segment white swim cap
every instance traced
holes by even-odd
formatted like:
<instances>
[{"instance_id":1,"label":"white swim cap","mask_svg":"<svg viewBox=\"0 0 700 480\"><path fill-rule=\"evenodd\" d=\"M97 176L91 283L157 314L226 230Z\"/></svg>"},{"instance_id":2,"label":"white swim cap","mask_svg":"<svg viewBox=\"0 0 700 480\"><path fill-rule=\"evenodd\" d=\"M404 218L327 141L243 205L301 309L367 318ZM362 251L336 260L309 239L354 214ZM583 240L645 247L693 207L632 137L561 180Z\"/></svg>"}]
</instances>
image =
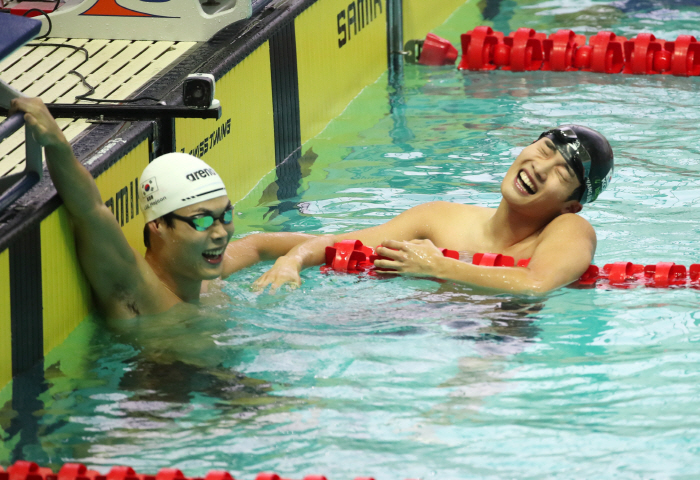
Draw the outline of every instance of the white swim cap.
<instances>
[{"instance_id":1,"label":"white swim cap","mask_svg":"<svg viewBox=\"0 0 700 480\"><path fill-rule=\"evenodd\" d=\"M163 155L155 159L144 169L140 181L139 197L140 205L145 217L145 221L149 222L178 209L200 202L227 195L225 187L220 177L211 167L201 160L189 154L176 152Z\"/></svg>"}]
</instances>

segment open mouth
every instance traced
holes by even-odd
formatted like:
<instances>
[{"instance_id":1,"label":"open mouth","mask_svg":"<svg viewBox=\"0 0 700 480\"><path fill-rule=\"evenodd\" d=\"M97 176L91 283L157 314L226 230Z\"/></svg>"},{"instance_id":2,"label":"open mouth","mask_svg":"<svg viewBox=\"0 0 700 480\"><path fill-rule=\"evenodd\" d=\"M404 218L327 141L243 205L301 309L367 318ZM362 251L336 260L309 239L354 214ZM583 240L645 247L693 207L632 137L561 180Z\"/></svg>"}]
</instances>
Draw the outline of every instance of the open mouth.
<instances>
[{"instance_id":1,"label":"open mouth","mask_svg":"<svg viewBox=\"0 0 700 480\"><path fill-rule=\"evenodd\" d=\"M223 259L223 254L225 250L225 247L220 247L220 248L204 251L202 255L207 262L211 264L220 264Z\"/></svg>"},{"instance_id":2,"label":"open mouth","mask_svg":"<svg viewBox=\"0 0 700 480\"><path fill-rule=\"evenodd\" d=\"M537 193L537 187L536 185L525 171L521 170L518 174L517 181L524 191L531 195Z\"/></svg>"}]
</instances>

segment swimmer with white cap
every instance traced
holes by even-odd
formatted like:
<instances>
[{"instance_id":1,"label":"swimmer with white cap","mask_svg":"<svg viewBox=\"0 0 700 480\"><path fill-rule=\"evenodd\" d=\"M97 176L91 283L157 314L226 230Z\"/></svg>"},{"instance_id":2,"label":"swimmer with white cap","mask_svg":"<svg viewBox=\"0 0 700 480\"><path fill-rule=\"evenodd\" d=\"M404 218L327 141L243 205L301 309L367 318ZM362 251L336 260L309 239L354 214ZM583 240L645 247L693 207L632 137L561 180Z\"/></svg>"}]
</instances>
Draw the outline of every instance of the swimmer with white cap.
<instances>
[{"instance_id":1,"label":"swimmer with white cap","mask_svg":"<svg viewBox=\"0 0 700 480\"><path fill-rule=\"evenodd\" d=\"M36 98L19 98L12 101L10 115L23 110L26 124L35 138L45 149L47 166L55 186L73 220L78 258L92 288L99 311L105 317L119 319L163 312L182 302L196 303L207 288L209 279L224 278L239 269L268 258L276 258L310 236L302 234L276 233L253 235L229 245L233 231L233 209L223 182L214 169L198 158L182 153L166 154L156 159L146 167L141 177L139 193L141 208L145 217L144 240L147 250L144 258L129 245L111 210L104 204L92 176L78 161L59 127L41 100Z\"/></svg>"}]
</instances>

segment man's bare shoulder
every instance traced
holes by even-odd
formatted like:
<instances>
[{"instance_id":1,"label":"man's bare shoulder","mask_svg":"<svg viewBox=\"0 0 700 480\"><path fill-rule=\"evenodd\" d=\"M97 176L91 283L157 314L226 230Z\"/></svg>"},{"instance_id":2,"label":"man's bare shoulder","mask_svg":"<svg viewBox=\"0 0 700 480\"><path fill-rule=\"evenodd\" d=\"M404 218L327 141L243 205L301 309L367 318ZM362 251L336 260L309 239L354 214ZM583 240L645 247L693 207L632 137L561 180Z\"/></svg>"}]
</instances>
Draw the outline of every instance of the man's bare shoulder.
<instances>
[{"instance_id":1,"label":"man's bare shoulder","mask_svg":"<svg viewBox=\"0 0 700 480\"><path fill-rule=\"evenodd\" d=\"M570 213L566 213L557 217L548 224L540 234L538 244L559 245L566 245L574 249L579 248L594 252L596 248L597 240L595 231L591 224L584 218L576 214Z\"/></svg>"},{"instance_id":2,"label":"man's bare shoulder","mask_svg":"<svg viewBox=\"0 0 700 480\"><path fill-rule=\"evenodd\" d=\"M574 231L582 235L591 236L595 237L595 231L591 224L584 218L577 214L571 213L565 213L557 217L548 224L543 231L543 233L548 232L552 232L557 230Z\"/></svg>"}]
</instances>

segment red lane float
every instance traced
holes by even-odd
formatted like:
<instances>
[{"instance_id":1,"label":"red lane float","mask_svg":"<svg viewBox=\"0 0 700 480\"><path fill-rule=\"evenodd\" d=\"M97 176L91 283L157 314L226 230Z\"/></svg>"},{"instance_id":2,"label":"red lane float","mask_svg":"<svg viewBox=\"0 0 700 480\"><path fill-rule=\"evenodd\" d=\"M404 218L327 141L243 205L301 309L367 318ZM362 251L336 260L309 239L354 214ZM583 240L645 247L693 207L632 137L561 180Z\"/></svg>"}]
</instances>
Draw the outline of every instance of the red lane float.
<instances>
[{"instance_id":1,"label":"red lane float","mask_svg":"<svg viewBox=\"0 0 700 480\"><path fill-rule=\"evenodd\" d=\"M672 74L676 76L696 76L700 75L700 45L694 36L686 35L682 35L677 38L675 42L665 42L665 50L671 52L671 70L663 73Z\"/></svg>"},{"instance_id":2,"label":"red lane float","mask_svg":"<svg viewBox=\"0 0 700 480\"><path fill-rule=\"evenodd\" d=\"M480 26L465 34L461 35L461 40L463 55L462 60L458 67L461 70L492 70L498 68L495 62L496 52L496 47L502 45L503 35L501 32L494 32L491 27L485 26ZM499 52L499 56L507 60L510 55L510 47L507 52Z\"/></svg>"},{"instance_id":3,"label":"red lane float","mask_svg":"<svg viewBox=\"0 0 700 480\"><path fill-rule=\"evenodd\" d=\"M622 73L627 74L658 74L668 70L671 64L670 60L671 54L663 49L665 41L661 40L657 40L653 34L645 33L640 33L632 40L624 42L625 62L625 66Z\"/></svg>"},{"instance_id":4,"label":"red lane float","mask_svg":"<svg viewBox=\"0 0 700 480\"><path fill-rule=\"evenodd\" d=\"M6 472L0 473L0 480L4 477L8 480L57 480L57 475L55 475L51 469L39 467L36 463L21 460L8 467Z\"/></svg>"},{"instance_id":5,"label":"red lane float","mask_svg":"<svg viewBox=\"0 0 700 480\"><path fill-rule=\"evenodd\" d=\"M544 60L541 70L546 71L574 71L580 69L575 66L575 54L580 48L586 44L586 37L583 35L578 35L570 30L560 30L547 39L543 40Z\"/></svg>"},{"instance_id":6,"label":"red lane float","mask_svg":"<svg viewBox=\"0 0 700 480\"><path fill-rule=\"evenodd\" d=\"M140 476L130 467L126 466L114 466L106 476L106 480L140 480Z\"/></svg>"},{"instance_id":7,"label":"red lane float","mask_svg":"<svg viewBox=\"0 0 700 480\"><path fill-rule=\"evenodd\" d=\"M366 273L371 276L375 276L379 273L387 273L385 272L377 272L373 261L380 259L391 259L378 255L372 247L364 246L360 240L345 240L325 248L325 264L320 267L320 270L325 273L333 271L344 273ZM459 253L455 251L446 249L441 249L443 256L455 259L459 259Z\"/></svg>"},{"instance_id":8,"label":"red lane float","mask_svg":"<svg viewBox=\"0 0 700 480\"><path fill-rule=\"evenodd\" d=\"M37 463L19 460L5 470L0 465L0 480L115 480L119 479L142 480L235 480L231 474L225 471L210 471L204 478L198 477L186 477L180 470L173 468L163 468L155 475L138 474L129 466L115 466L105 475L93 470L88 470L85 465L72 463L63 465L57 475L49 468L38 467ZM270 472L261 472L256 475L256 480L290 480ZM328 480L324 475L307 475L302 480ZM375 480L371 477L357 477L353 480Z\"/></svg>"},{"instance_id":9,"label":"red lane float","mask_svg":"<svg viewBox=\"0 0 700 480\"><path fill-rule=\"evenodd\" d=\"M660 262L654 265L647 265L645 266L628 262L617 262L613 264L606 264L598 278L603 281L607 280L607 285L618 288L629 288L637 286L643 286L659 288L664 288L676 286L694 286L694 282L689 276L685 266L676 264L672 262ZM691 270L696 271L700 268L700 264L695 264L691 266Z\"/></svg>"},{"instance_id":10,"label":"red lane float","mask_svg":"<svg viewBox=\"0 0 700 480\"><path fill-rule=\"evenodd\" d=\"M507 36L487 26L479 26L461 35L462 57L458 66L459 70L484 71L499 69L517 72L538 70L549 71L588 71L611 74L618 73L642 75L663 74L679 76L700 76L700 43L693 35L681 35L673 42L659 39L650 33L641 33L630 39L608 31L602 31L588 38L570 30L562 29L548 36L529 28L520 28ZM448 41L430 33L424 42L418 62L427 65L441 65L452 64L457 57L456 51Z\"/></svg>"},{"instance_id":11,"label":"red lane float","mask_svg":"<svg viewBox=\"0 0 700 480\"><path fill-rule=\"evenodd\" d=\"M617 262L605 265L601 268L591 264L576 283L577 286L627 288L642 286L658 288L679 287L685 286L700 289L700 264L692 264L689 268L670 262L660 262L654 265L643 265L630 262ZM345 240L325 249L325 264L320 267L322 272L327 273L332 271L336 272L356 274L363 273L372 276L388 272L377 271L374 265L375 260L389 258L378 255L374 249L364 245L358 240ZM516 262L514 257L495 253L475 253L471 264L488 267L528 267L530 259L520 259ZM459 252L442 248L443 256L459 260ZM155 480L181 480L180 476L156 478ZM107 480L135 480L125 476L108 478ZM278 480L274 479L260 478L257 480ZM211 480L229 480L227 479L207 479Z\"/></svg>"},{"instance_id":12,"label":"red lane float","mask_svg":"<svg viewBox=\"0 0 700 480\"><path fill-rule=\"evenodd\" d=\"M487 266L499 266L510 267L514 266L514 258L509 256L505 256L501 254L482 253L478 253L473 256L472 262L474 265Z\"/></svg>"},{"instance_id":13,"label":"red lane float","mask_svg":"<svg viewBox=\"0 0 700 480\"><path fill-rule=\"evenodd\" d=\"M418 60L419 64L432 66L453 65L458 57L458 51L449 41L433 34L429 33L422 45L420 54Z\"/></svg>"},{"instance_id":14,"label":"red lane float","mask_svg":"<svg viewBox=\"0 0 700 480\"><path fill-rule=\"evenodd\" d=\"M485 266L503 266L508 267L510 266L527 267L529 263L530 259L520 259L516 264L513 257L500 254L482 253L477 253L472 257L472 262L474 265Z\"/></svg>"},{"instance_id":15,"label":"red lane float","mask_svg":"<svg viewBox=\"0 0 700 480\"><path fill-rule=\"evenodd\" d=\"M86 466L82 464L69 463L62 466L58 473L57 480L96 480L107 479L108 477L103 475L96 471L92 470L88 470Z\"/></svg>"},{"instance_id":16,"label":"red lane float","mask_svg":"<svg viewBox=\"0 0 700 480\"><path fill-rule=\"evenodd\" d=\"M544 54L542 42L547 36L544 34L538 34L534 29L526 28L519 28L516 32L512 32L508 36L503 38L503 43L510 48L505 50L510 52L507 64L500 63L502 70L510 70L515 72L539 70L542 66L544 58ZM499 61L505 61L505 56L503 59Z\"/></svg>"},{"instance_id":17,"label":"red lane float","mask_svg":"<svg viewBox=\"0 0 700 480\"><path fill-rule=\"evenodd\" d=\"M358 240L344 240L344 241L336 243L331 247L326 247L325 252L325 265L321 266L321 271L325 272L332 271L347 273L358 273L368 271L374 267L373 262L376 257L375 251L370 247L366 247Z\"/></svg>"},{"instance_id":18,"label":"red lane float","mask_svg":"<svg viewBox=\"0 0 700 480\"><path fill-rule=\"evenodd\" d=\"M205 480L234 480L234 478L228 472L224 471L211 471L206 475Z\"/></svg>"},{"instance_id":19,"label":"red lane float","mask_svg":"<svg viewBox=\"0 0 700 480\"><path fill-rule=\"evenodd\" d=\"M602 270L591 264L575 284L582 286L593 286L623 288L630 288L640 286L662 288L688 286L694 288L700 288L700 264L693 264L687 269L682 265L677 265L672 262L660 262L654 265L642 265L629 262L617 262L604 265ZM512 267L516 264L513 257L496 254L486 254L478 253L474 255L472 263L481 266L495 266ZM518 267L526 267L529 263L529 259L522 259L516 263Z\"/></svg>"},{"instance_id":20,"label":"red lane float","mask_svg":"<svg viewBox=\"0 0 700 480\"><path fill-rule=\"evenodd\" d=\"M376 276L378 272L375 271L374 261L380 259L391 259L378 255L372 247L364 246L360 240L344 240L326 248L325 253L325 264L320 267L321 271L325 273L332 271L346 273L361 273L365 272L369 275ZM455 251L446 249L441 249L444 256L450 258L459 259L459 253Z\"/></svg>"},{"instance_id":21,"label":"red lane float","mask_svg":"<svg viewBox=\"0 0 700 480\"><path fill-rule=\"evenodd\" d=\"M616 36L613 32L605 32L600 32L595 36L591 37L587 46L582 46L576 53L576 64L581 70L607 74L620 73L624 67L624 43L627 39L623 37Z\"/></svg>"}]
</instances>

